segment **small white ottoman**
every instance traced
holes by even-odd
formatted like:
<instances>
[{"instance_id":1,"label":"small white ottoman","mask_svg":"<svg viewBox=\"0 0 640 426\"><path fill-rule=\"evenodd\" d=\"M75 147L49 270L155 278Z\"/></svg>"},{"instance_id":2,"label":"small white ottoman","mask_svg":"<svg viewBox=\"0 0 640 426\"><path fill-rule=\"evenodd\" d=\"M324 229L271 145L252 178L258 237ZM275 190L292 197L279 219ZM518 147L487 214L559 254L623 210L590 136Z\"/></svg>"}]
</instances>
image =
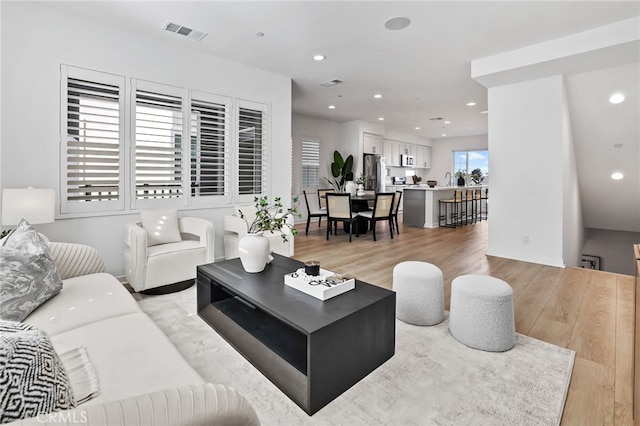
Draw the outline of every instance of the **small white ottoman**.
<instances>
[{"instance_id":1,"label":"small white ottoman","mask_svg":"<svg viewBox=\"0 0 640 426\"><path fill-rule=\"evenodd\" d=\"M416 325L436 325L444 320L444 291L442 271L434 265L418 261L408 261L397 264L393 270L393 277L392 288L396 293L396 317L403 322Z\"/></svg>"},{"instance_id":2,"label":"small white ottoman","mask_svg":"<svg viewBox=\"0 0 640 426\"><path fill-rule=\"evenodd\" d=\"M515 344L515 328L513 298L513 290L504 280L484 275L464 275L453 279L451 287L449 326L451 334L460 342L470 347L486 351L500 352L510 350Z\"/></svg>"}]
</instances>

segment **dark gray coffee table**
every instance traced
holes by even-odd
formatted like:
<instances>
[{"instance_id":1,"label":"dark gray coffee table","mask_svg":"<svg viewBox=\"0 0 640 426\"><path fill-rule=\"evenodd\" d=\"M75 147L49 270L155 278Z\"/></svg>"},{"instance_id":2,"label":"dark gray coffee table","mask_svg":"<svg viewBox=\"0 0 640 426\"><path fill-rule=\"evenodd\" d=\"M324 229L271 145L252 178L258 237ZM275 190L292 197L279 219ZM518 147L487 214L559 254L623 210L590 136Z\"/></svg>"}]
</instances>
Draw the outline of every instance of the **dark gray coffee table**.
<instances>
[{"instance_id":1,"label":"dark gray coffee table","mask_svg":"<svg viewBox=\"0 0 640 426\"><path fill-rule=\"evenodd\" d=\"M245 273L238 258L197 267L197 302L198 314L202 318L291 399L309 414L313 414L393 356L395 348L395 293L357 280L355 289L325 301L320 300L284 285L284 275L304 266L301 262L274 254L275 260L260 274Z\"/></svg>"}]
</instances>

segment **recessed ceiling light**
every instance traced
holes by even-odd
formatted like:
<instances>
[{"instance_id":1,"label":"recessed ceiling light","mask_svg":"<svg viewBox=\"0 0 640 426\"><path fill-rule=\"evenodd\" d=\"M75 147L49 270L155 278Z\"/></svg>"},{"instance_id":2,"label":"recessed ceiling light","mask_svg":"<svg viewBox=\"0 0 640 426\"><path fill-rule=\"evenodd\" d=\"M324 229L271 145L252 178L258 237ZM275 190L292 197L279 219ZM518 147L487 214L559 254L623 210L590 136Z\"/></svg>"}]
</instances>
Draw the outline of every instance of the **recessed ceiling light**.
<instances>
[{"instance_id":1,"label":"recessed ceiling light","mask_svg":"<svg viewBox=\"0 0 640 426\"><path fill-rule=\"evenodd\" d=\"M379 117L378 120L380 121L384 121L384 117Z\"/></svg>"},{"instance_id":2,"label":"recessed ceiling light","mask_svg":"<svg viewBox=\"0 0 640 426\"><path fill-rule=\"evenodd\" d=\"M611 179L616 180L620 180L624 178L624 175L622 173L618 172L613 172L611 176Z\"/></svg>"},{"instance_id":3,"label":"recessed ceiling light","mask_svg":"<svg viewBox=\"0 0 640 426\"><path fill-rule=\"evenodd\" d=\"M442 135L442 137L446 137L447 136L444 132Z\"/></svg>"},{"instance_id":4,"label":"recessed ceiling light","mask_svg":"<svg viewBox=\"0 0 640 426\"><path fill-rule=\"evenodd\" d=\"M476 104L476 102L469 102L465 105L470 106L475 106Z\"/></svg>"},{"instance_id":5,"label":"recessed ceiling light","mask_svg":"<svg viewBox=\"0 0 640 426\"><path fill-rule=\"evenodd\" d=\"M488 114L488 110L484 110L484 111L479 112L482 114Z\"/></svg>"},{"instance_id":6,"label":"recessed ceiling light","mask_svg":"<svg viewBox=\"0 0 640 426\"><path fill-rule=\"evenodd\" d=\"M420 130L420 127L415 127L415 130Z\"/></svg>"},{"instance_id":7,"label":"recessed ceiling light","mask_svg":"<svg viewBox=\"0 0 640 426\"><path fill-rule=\"evenodd\" d=\"M624 95L620 93L616 93L609 98L609 102L613 104L618 104L624 101L625 100L625 96Z\"/></svg>"},{"instance_id":8,"label":"recessed ceiling light","mask_svg":"<svg viewBox=\"0 0 640 426\"><path fill-rule=\"evenodd\" d=\"M409 18L403 17L393 17L395 18L391 18L385 22L385 27L390 30L400 30L405 28L409 26L411 22Z\"/></svg>"},{"instance_id":9,"label":"recessed ceiling light","mask_svg":"<svg viewBox=\"0 0 640 426\"><path fill-rule=\"evenodd\" d=\"M321 61L325 59L326 57L324 55L316 54L318 55L314 55L313 58L316 61Z\"/></svg>"},{"instance_id":10,"label":"recessed ceiling light","mask_svg":"<svg viewBox=\"0 0 640 426\"><path fill-rule=\"evenodd\" d=\"M452 122L448 120L443 122L445 123L443 124L449 124Z\"/></svg>"},{"instance_id":11,"label":"recessed ceiling light","mask_svg":"<svg viewBox=\"0 0 640 426\"><path fill-rule=\"evenodd\" d=\"M378 99L382 98L382 94L374 94L374 98Z\"/></svg>"},{"instance_id":12,"label":"recessed ceiling light","mask_svg":"<svg viewBox=\"0 0 640 426\"><path fill-rule=\"evenodd\" d=\"M329 105L328 108L331 109L335 109L336 108L335 105Z\"/></svg>"}]
</instances>

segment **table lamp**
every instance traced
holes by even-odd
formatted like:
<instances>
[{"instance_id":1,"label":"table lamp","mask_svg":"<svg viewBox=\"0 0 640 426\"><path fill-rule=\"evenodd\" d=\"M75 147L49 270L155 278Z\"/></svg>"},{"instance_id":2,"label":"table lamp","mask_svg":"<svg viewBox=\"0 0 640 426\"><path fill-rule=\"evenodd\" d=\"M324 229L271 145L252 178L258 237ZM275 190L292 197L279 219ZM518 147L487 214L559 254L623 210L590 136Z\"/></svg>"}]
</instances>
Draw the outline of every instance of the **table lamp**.
<instances>
[{"instance_id":1,"label":"table lamp","mask_svg":"<svg viewBox=\"0 0 640 426\"><path fill-rule=\"evenodd\" d=\"M52 189L39 189L28 187L30 188L3 189L2 194L2 212L1 221L2 225L17 225L23 218L31 224L41 224L54 222L55 218L55 191Z\"/></svg>"}]
</instances>

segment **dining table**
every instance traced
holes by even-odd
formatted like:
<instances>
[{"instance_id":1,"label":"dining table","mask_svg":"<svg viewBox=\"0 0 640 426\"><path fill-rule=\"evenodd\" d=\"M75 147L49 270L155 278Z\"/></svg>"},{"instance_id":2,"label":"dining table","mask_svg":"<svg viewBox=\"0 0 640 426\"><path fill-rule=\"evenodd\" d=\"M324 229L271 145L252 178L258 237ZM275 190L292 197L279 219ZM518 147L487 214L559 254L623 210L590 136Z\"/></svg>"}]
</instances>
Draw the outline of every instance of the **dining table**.
<instances>
[{"instance_id":1,"label":"dining table","mask_svg":"<svg viewBox=\"0 0 640 426\"><path fill-rule=\"evenodd\" d=\"M375 200L375 193L367 193L361 196L353 195L350 197L351 205L352 212L356 213L359 212L369 210L369 202ZM369 221L366 217L359 216L357 219L357 223L359 234L366 234L368 231ZM350 223L344 222L344 228L345 232L349 232ZM322 197L325 198L324 194Z\"/></svg>"}]
</instances>

